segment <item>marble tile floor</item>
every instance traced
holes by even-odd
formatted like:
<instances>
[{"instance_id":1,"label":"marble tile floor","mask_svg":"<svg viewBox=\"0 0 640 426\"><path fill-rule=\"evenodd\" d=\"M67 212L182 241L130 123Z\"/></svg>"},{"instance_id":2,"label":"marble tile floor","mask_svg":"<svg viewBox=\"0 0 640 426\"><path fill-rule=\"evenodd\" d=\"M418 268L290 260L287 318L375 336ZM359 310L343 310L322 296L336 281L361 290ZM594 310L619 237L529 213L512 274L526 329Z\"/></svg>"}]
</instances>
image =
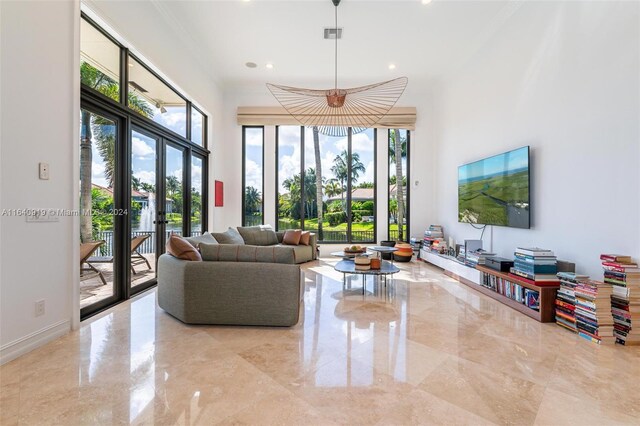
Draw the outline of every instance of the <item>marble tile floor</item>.
<instances>
[{"instance_id":1,"label":"marble tile floor","mask_svg":"<svg viewBox=\"0 0 640 426\"><path fill-rule=\"evenodd\" d=\"M366 296L362 295L360 278L350 281L351 289L342 290L342 276L331 268L339 259L325 259L305 265L306 281L303 316L297 326L289 328L186 326L157 308L155 289L84 322L81 329L0 367L0 425L203 424L369 424L380 425L439 424L594 425L640 424L640 348L594 345L552 324L541 324L443 275L438 269L422 263L398 264L402 269L386 290L368 282Z\"/></svg>"}]
</instances>

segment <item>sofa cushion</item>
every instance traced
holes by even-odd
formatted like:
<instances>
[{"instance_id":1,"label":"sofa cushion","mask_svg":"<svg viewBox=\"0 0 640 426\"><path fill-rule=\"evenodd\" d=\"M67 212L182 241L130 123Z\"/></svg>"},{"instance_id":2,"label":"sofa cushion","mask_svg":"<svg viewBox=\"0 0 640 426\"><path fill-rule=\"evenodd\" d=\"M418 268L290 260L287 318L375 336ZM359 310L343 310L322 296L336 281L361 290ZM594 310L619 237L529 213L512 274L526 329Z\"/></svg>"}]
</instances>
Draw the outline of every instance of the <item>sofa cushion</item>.
<instances>
[{"instance_id":1,"label":"sofa cushion","mask_svg":"<svg viewBox=\"0 0 640 426\"><path fill-rule=\"evenodd\" d=\"M313 249L311 246L307 246L301 245L295 246L280 244L277 247L293 249L295 258L295 263L299 264L313 260Z\"/></svg>"},{"instance_id":2,"label":"sofa cushion","mask_svg":"<svg viewBox=\"0 0 640 426\"><path fill-rule=\"evenodd\" d=\"M198 247L200 243L215 244L219 244L216 240L209 232L205 232L205 233L199 236L188 237L184 239L196 248L198 248Z\"/></svg>"},{"instance_id":3,"label":"sofa cushion","mask_svg":"<svg viewBox=\"0 0 640 426\"><path fill-rule=\"evenodd\" d=\"M310 231L303 231L301 234L300 240L299 244L302 245L308 246L310 243L310 239L311 235Z\"/></svg>"},{"instance_id":4,"label":"sofa cushion","mask_svg":"<svg viewBox=\"0 0 640 426\"><path fill-rule=\"evenodd\" d=\"M245 244L249 245L266 246L278 244L278 237L269 224L264 226L238 227L237 229L243 239Z\"/></svg>"},{"instance_id":5,"label":"sofa cushion","mask_svg":"<svg viewBox=\"0 0 640 426\"><path fill-rule=\"evenodd\" d=\"M193 261L201 261L202 257L196 248L182 237L172 234L167 241L166 246L166 252L179 259Z\"/></svg>"},{"instance_id":6,"label":"sofa cushion","mask_svg":"<svg viewBox=\"0 0 640 426\"><path fill-rule=\"evenodd\" d=\"M284 235L282 243L288 245L293 245L297 246L300 242L300 240L302 232L301 230L287 230Z\"/></svg>"},{"instance_id":7,"label":"sofa cushion","mask_svg":"<svg viewBox=\"0 0 640 426\"><path fill-rule=\"evenodd\" d=\"M244 240L240 234L236 229L229 227L228 230L223 233L212 233L212 235L216 240L220 244L240 244L240 245L244 244Z\"/></svg>"},{"instance_id":8,"label":"sofa cushion","mask_svg":"<svg viewBox=\"0 0 640 426\"><path fill-rule=\"evenodd\" d=\"M295 247L291 246L263 246L243 245L229 244L225 245L219 244L208 244L202 243L200 247L203 260L208 261L243 262L274 263L295 264L297 259L294 251Z\"/></svg>"}]
</instances>

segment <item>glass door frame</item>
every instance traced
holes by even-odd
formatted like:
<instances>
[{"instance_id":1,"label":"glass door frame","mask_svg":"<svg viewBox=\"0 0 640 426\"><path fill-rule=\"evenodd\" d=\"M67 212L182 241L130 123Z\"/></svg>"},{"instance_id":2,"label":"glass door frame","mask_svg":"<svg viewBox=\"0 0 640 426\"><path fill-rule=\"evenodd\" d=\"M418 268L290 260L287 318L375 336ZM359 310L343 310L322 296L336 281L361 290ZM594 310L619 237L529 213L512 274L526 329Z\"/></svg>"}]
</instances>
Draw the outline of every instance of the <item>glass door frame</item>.
<instances>
[{"instance_id":1,"label":"glass door frame","mask_svg":"<svg viewBox=\"0 0 640 426\"><path fill-rule=\"evenodd\" d=\"M117 303L128 298L127 286L128 278L128 260L130 248L127 238L122 238L127 232L129 214L116 214L113 218L113 239L114 243L113 270L113 295L80 309L81 319L88 318ZM86 99L81 99L81 109L113 121L116 126L116 139L114 143L114 152L115 166L113 194L114 212L129 211L128 190L125 186L130 183L127 179L128 159L124 157L123 150L127 151L127 117L115 110L103 107Z\"/></svg>"},{"instance_id":2,"label":"glass door frame","mask_svg":"<svg viewBox=\"0 0 640 426\"><path fill-rule=\"evenodd\" d=\"M139 115L134 111L86 86L81 85L81 108L113 120L117 123L116 164L116 176L114 188L114 208L129 209L131 198L131 130L135 127L144 133L158 136L184 150L188 169L182 168L185 175L185 187L189 189L184 201L187 208L191 207L190 189L191 185L190 162L191 154L203 159L202 220L201 233L208 231L208 163L211 153L206 147L195 145L186 139ZM156 285L156 280L137 286L132 293L130 285L130 241L131 233L130 218L128 214L114 217L114 248L116 256L114 260L114 296L95 303L80 310L80 320L82 321L129 298L138 293ZM183 224L183 233L188 230L190 216ZM79 294L73 296L77 298L71 303L78 303ZM165 247L161 247L163 253Z\"/></svg>"},{"instance_id":3,"label":"glass door frame","mask_svg":"<svg viewBox=\"0 0 640 426\"><path fill-rule=\"evenodd\" d=\"M190 205L191 200L190 189L190 161L191 149L173 138L167 137L159 132L131 119L130 130L128 134L127 153L129 160L129 166L127 180L127 190L129 207L132 199L131 186L132 173L131 168L131 161L133 132L139 133L156 141L156 158L155 162L156 180L156 216L153 220L156 235L155 242L155 265L156 277L131 287L131 278L130 264L128 264L126 288L128 298L157 285L157 260L165 251L166 238L167 234L166 227L167 222L166 215L166 157L167 147L171 147L182 152L183 217L181 234L185 237L190 229ZM130 220L127 220L126 234L131 238L132 230ZM203 232L206 227L203 223ZM130 256L130 246L128 252Z\"/></svg>"}]
</instances>

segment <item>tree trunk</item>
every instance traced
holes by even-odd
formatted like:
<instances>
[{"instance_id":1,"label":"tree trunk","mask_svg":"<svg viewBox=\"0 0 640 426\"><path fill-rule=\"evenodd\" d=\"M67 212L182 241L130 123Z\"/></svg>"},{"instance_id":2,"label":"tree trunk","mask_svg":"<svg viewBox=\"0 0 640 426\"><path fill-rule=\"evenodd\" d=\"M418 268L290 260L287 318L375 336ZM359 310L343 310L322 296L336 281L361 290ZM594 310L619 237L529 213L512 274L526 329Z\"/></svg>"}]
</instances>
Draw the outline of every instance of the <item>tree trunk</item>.
<instances>
[{"instance_id":1,"label":"tree trunk","mask_svg":"<svg viewBox=\"0 0 640 426\"><path fill-rule=\"evenodd\" d=\"M318 230L318 240L322 242L323 238L323 195L322 180L321 159L320 152L319 131L317 127L313 127L314 150L315 154L316 190L316 204L317 208Z\"/></svg>"},{"instance_id":2,"label":"tree trunk","mask_svg":"<svg viewBox=\"0 0 640 426\"><path fill-rule=\"evenodd\" d=\"M403 183L402 160L402 143L400 137L400 133L399 129L394 129L395 135L395 152L396 174L396 186L397 208L397 215L398 237L398 241L404 241L403 223L404 221L404 204Z\"/></svg>"},{"instance_id":3,"label":"tree trunk","mask_svg":"<svg viewBox=\"0 0 640 426\"><path fill-rule=\"evenodd\" d=\"M82 110L81 119L80 161L80 234L81 242L87 242L93 240L91 209L92 207L92 141L91 118L91 113Z\"/></svg>"}]
</instances>

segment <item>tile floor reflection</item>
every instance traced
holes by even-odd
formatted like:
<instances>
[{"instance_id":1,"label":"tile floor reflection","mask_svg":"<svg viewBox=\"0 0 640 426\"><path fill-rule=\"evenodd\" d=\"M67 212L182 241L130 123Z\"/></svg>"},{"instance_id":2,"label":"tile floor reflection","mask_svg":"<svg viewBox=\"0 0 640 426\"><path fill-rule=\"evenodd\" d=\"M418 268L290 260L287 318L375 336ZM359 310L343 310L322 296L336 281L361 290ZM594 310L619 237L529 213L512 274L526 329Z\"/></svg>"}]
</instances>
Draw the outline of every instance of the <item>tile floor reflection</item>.
<instances>
[{"instance_id":1,"label":"tile floor reflection","mask_svg":"<svg viewBox=\"0 0 640 426\"><path fill-rule=\"evenodd\" d=\"M461 424L638 424L640 405L640 348L596 346L550 324L541 324L444 276L438 269L417 262L399 265L402 269L386 291L368 282L366 296L362 295L359 278L351 281L352 289L342 290L342 276L331 269L336 260L327 259L305 265L306 280L302 322L291 328L187 326L158 309L153 290L84 323L81 329L0 367L0 425L27 424L93 425L98 424Z\"/></svg>"}]
</instances>

